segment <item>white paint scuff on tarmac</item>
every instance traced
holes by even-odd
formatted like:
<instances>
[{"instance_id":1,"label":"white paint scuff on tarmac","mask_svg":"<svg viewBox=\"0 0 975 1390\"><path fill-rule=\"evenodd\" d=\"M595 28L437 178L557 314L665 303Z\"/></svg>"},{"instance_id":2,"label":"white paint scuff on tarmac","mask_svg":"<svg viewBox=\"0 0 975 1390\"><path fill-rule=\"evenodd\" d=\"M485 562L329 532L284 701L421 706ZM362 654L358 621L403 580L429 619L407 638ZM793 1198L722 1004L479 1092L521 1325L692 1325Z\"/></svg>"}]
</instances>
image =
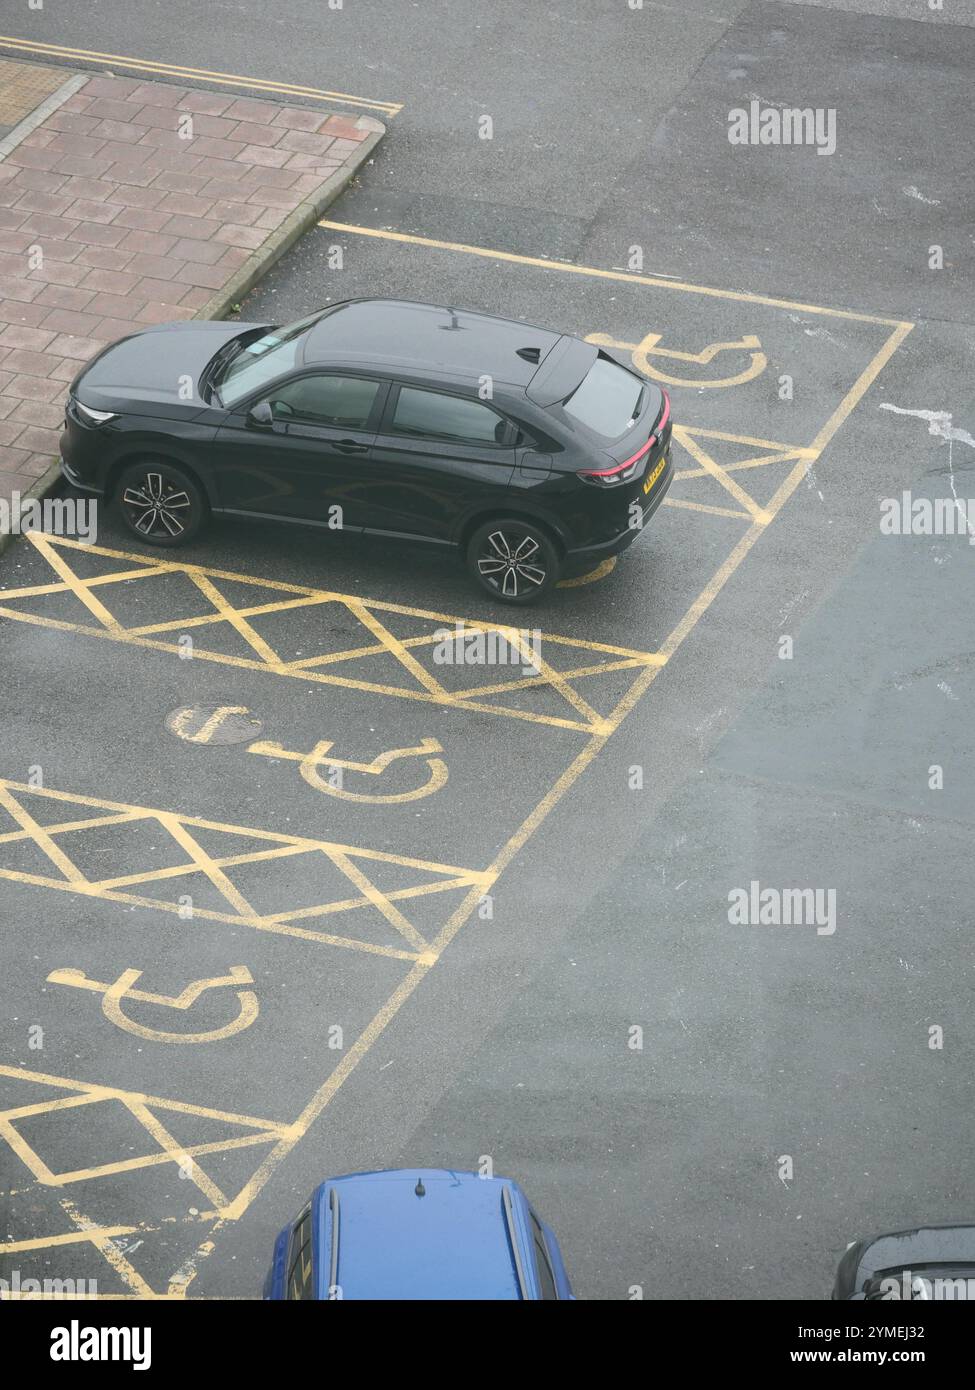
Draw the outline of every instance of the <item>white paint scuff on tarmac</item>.
<instances>
[{"instance_id":1,"label":"white paint scuff on tarmac","mask_svg":"<svg viewBox=\"0 0 975 1390\"><path fill-rule=\"evenodd\" d=\"M952 423L952 413L945 411L936 411L921 409L902 408L889 403L881 403L880 409L903 415L913 416L928 422L928 435L933 435L948 445L948 477L955 505L965 524L971 544L975 544L975 529L969 521L966 510L958 498L953 467L952 445L956 442L964 443L975 449L975 438L966 430L955 428Z\"/></svg>"},{"instance_id":2,"label":"white paint scuff on tarmac","mask_svg":"<svg viewBox=\"0 0 975 1390\"><path fill-rule=\"evenodd\" d=\"M823 327L813 328L805 326L806 321L799 314L788 314L790 321L802 327L805 336L824 339L834 346L843 347L843 343Z\"/></svg>"},{"instance_id":3,"label":"white paint scuff on tarmac","mask_svg":"<svg viewBox=\"0 0 975 1390\"><path fill-rule=\"evenodd\" d=\"M916 199L927 205L937 206L941 206L941 200L926 198L914 185L902 187L902 192L906 195Z\"/></svg>"},{"instance_id":4,"label":"white paint scuff on tarmac","mask_svg":"<svg viewBox=\"0 0 975 1390\"><path fill-rule=\"evenodd\" d=\"M946 443L961 442L975 448L975 437L965 430L955 429L952 425L952 416L951 412L919 409L902 408L889 403L881 403L880 409L899 414L913 416L929 422L928 433L940 438Z\"/></svg>"}]
</instances>

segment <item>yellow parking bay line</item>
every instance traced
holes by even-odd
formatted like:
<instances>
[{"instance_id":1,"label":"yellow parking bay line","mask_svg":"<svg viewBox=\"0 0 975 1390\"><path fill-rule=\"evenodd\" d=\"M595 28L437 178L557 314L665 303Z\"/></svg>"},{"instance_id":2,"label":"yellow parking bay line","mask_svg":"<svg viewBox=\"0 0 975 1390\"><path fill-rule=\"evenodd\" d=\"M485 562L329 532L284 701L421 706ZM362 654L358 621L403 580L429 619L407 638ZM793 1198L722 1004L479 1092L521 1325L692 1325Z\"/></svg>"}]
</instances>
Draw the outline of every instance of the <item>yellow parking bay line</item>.
<instances>
[{"instance_id":1,"label":"yellow parking bay line","mask_svg":"<svg viewBox=\"0 0 975 1390\"><path fill-rule=\"evenodd\" d=\"M323 219L317 224L323 228L383 240L466 254L549 270L714 297L738 302L756 304L836 317L864 323L903 328L909 331L913 324L904 321L751 293L719 289L686 282L526 255L410 234Z\"/></svg>"},{"instance_id":2,"label":"yellow parking bay line","mask_svg":"<svg viewBox=\"0 0 975 1390\"><path fill-rule=\"evenodd\" d=\"M244 88L279 96L290 96L325 102L331 101L375 111L392 118L403 109L401 103L366 98L342 92L296 84L279 82L223 72L160 62L155 60L25 40L0 34L0 48L70 61L103 65L145 73L156 78L171 78Z\"/></svg>"}]
</instances>

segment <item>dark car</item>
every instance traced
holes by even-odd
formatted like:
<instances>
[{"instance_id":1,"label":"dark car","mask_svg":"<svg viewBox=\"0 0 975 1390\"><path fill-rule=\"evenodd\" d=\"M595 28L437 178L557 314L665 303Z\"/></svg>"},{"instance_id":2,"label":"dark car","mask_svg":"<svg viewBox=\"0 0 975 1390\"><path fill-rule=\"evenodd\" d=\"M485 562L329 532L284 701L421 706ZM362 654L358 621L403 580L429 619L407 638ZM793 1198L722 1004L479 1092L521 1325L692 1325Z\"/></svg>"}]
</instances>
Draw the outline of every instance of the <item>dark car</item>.
<instances>
[{"instance_id":1,"label":"dark car","mask_svg":"<svg viewBox=\"0 0 975 1390\"><path fill-rule=\"evenodd\" d=\"M462 553L473 576L493 597L519 604L539 598L564 572L578 572L632 544L670 486L670 406L666 393L603 350L578 339L489 315L391 299L358 299L334 305L288 326L201 321L156 326L114 343L90 361L71 384L61 448L63 475L76 487L117 502L127 526L144 542L171 547L194 537L211 514L301 523L453 549Z\"/></svg>"},{"instance_id":2,"label":"dark car","mask_svg":"<svg viewBox=\"0 0 975 1390\"><path fill-rule=\"evenodd\" d=\"M850 1244L840 1261L832 1294L832 1299L847 1301L966 1301L975 1299L975 1224L928 1225L888 1233Z\"/></svg>"},{"instance_id":3,"label":"dark car","mask_svg":"<svg viewBox=\"0 0 975 1390\"><path fill-rule=\"evenodd\" d=\"M542 1222L517 1184L509 1179L445 1170L390 1170L337 1177L320 1184L301 1213L278 1234L264 1288L265 1300L570 1300L574 1298L554 1233Z\"/></svg>"}]
</instances>

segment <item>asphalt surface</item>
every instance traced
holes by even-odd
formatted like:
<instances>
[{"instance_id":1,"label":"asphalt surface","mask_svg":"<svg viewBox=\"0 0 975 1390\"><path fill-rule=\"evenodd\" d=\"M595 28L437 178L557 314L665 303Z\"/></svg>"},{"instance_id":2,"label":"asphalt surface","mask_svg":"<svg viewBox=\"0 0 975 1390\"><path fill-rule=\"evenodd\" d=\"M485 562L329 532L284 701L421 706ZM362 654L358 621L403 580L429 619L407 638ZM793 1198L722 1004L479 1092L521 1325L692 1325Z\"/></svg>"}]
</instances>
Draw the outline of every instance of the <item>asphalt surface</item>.
<instances>
[{"instance_id":1,"label":"asphalt surface","mask_svg":"<svg viewBox=\"0 0 975 1390\"><path fill-rule=\"evenodd\" d=\"M491 888L491 916L474 913L395 1014L381 1013L411 967L403 934L371 907L301 921L313 931L345 931L353 946L4 880L5 932L6 1065L222 1112L164 1111L174 1145L219 1142L250 1120L289 1125L331 1073L343 1082L202 1260L214 1195L169 1163L96 1176L90 1170L154 1147L116 1097L112 1124L80 1125L72 1108L16 1122L61 1182L35 1188L21 1153L3 1161L12 1237L70 1229L75 1217L140 1228L114 1239L151 1288L196 1271L189 1294L254 1297L276 1232L326 1173L414 1165L494 1169L518 1177L556 1232L581 1298L822 1298L847 1241L880 1229L970 1215L972 794L971 647L975 552L964 537L882 537L879 498L975 496L970 390L973 323L971 124L966 96L975 38L958 5L942 23L903 4L593 5L584 19L542 6L294 6L284 14L217 5L221 37L205 40L168 5L131 11L113 1L71 18L19 17L21 36L323 86L405 103L365 177L272 273L244 305L243 316L279 322L356 293L410 294L635 343L651 332L678 351L757 336L768 365L737 387L674 387L674 416L721 467L768 449L741 438L809 448L838 411L834 433L789 498L779 496L795 458L730 474L773 518L719 589L713 583L749 528L726 488L710 474L681 478L642 539L605 578L559 591L525 623L583 646L542 645L561 670L599 644L652 654L686 621L685 640L552 808L545 799L594 737L558 688L502 692L475 711L372 688L412 685L390 653L327 668L350 684L288 678L217 656L253 658L230 627L191 629L200 659L2 617L6 700L1 775L21 783L40 765L44 787L245 829L355 846L427 865L369 861L383 892L436 876L430 864L482 872L526 824L532 830ZM428 633L448 615L505 623L450 560L305 533L222 524L171 559L392 606L373 609L401 639ZM293 760L174 739L164 719L179 707L245 707L264 739L304 753L322 739L353 761L437 739L449 777L430 797L383 807L341 801L300 779ZM226 1039L180 1047L127 1034L99 1013L96 995L47 980L72 967L101 982L141 968L143 988L168 995L239 965L248 968L260 1008L256 1023ZM836 108L837 150L737 148L727 143L727 110L752 100ZM339 866L323 857L246 864L240 890L265 915L297 911L345 892ZM755 882L835 891L837 929L729 925L728 893ZM285 661L361 644L355 608L311 605L252 620ZM101 595L127 628L203 616L208 606L183 574L106 586ZM158 821L82 839L89 877L122 876L173 862ZM127 1278L85 1245L17 1256L22 1271L95 1276L107 1292ZM355 227L624 272L640 246L647 284L361 234ZM401 900L408 922L430 942L452 920L468 886ZM210 1182L232 1199L266 1155L260 1144L201 1157ZM42 552L22 543L0 559L4 590L56 581ZM627 667L578 682L597 715L611 715L641 670ZM74 624L90 620L70 593L10 600L17 610ZM64 1096L65 1087L1 1076L4 1107ZM219 989L193 1007L194 1028L219 1030L233 1013ZM34 845L4 844L0 868L38 874ZM130 563L55 549L84 575ZM142 554L113 521L103 522L100 547ZM418 785L417 762L404 759L385 785L400 793ZM950 412L959 437L949 447L922 412ZM130 1005L131 1016L176 1029L166 1008ZM874 382L857 387L895 333L902 339ZM271 596L219 580L239 607ZM747 369L748 349L728 349L722 375ZM226 914L227 903L192 887L198 908ZM477 139L483 114L494 115L494 140ZM931 245L944 246L944 270L928 269ZM231 832L209 829L208 853Z\"/></svg>"}]
</instances>

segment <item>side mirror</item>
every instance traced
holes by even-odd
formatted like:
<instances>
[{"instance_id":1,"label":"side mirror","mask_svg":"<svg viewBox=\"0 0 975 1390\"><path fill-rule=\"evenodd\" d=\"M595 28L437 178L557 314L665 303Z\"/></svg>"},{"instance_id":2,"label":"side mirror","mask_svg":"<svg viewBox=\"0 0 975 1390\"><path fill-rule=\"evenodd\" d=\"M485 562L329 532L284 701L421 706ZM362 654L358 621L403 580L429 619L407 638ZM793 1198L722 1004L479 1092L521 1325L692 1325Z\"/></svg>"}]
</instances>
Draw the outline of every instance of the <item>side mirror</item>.
<instances>
[{"instance_id":1,"label":"side mirror","mask_svg":"<svg viewBox=\"0 0 975 1390\"><path fill-rule=\"evenodd\" d=\"M274 415L272 407L269 401L263 400L255 404L248 413L247 420L249 425L260 428L270 428L274 423Z\"/></svg>"}]
</instances>

